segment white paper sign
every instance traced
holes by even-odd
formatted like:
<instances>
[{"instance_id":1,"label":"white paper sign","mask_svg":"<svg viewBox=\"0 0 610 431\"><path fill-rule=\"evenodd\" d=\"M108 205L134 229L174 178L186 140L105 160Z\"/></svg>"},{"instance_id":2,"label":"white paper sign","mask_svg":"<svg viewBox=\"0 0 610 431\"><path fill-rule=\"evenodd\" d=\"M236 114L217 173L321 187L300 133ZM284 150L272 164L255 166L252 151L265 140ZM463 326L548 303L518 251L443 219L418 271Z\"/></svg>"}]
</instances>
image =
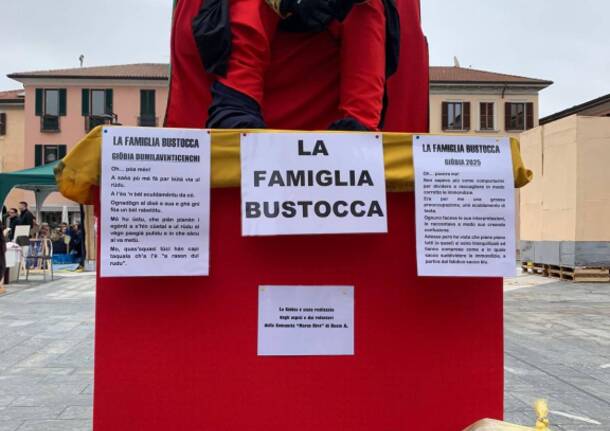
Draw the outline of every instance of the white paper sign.
<instances>
[{"instance_id":1,"label":"white paper sign","mask_svg":"<svg viewBox=\"0 0 610 431\"><path fill-rule=\"evenodd\" d=\"M259 292L258 335L258 356L346 355L354 355L354 288L350 286L260 286Z\"/></svg>"},{"instance_id":2,"label":"white paper sign","mask_svg":"<svg viewBox=\"0 0 610 431\"><path fill-rule=\"evenodd\" d=\"M101 277L174 276L189 276L208 275L209 259L210 169L210 134L202 130L122 127L108 127L103 129L101 198Z\"/></svg>"},{"instance_id":3,"label":"white paper sign","mask_svg":"<svg viewBox=\"0 0 610 431\"><path fill-rule=\"evenodd\" d=\"M415 174L417 251L418 275L423 276L515 276L515 212L512 158L509 140L505 138L434 136L414 136L413 151Z\"/></svg>"},{"instance_id":4,"label":"white paper sign","mask_svg":"<svg viewBox=\"0 0 610 431\"><path fill-rule=\"evenodd\" d=\"M385 184L382 139L381 135L370 134L323 133L248 133L241 137L242 232L244 236L271 235L387 232Z\"/></svg>"}]
</instances>

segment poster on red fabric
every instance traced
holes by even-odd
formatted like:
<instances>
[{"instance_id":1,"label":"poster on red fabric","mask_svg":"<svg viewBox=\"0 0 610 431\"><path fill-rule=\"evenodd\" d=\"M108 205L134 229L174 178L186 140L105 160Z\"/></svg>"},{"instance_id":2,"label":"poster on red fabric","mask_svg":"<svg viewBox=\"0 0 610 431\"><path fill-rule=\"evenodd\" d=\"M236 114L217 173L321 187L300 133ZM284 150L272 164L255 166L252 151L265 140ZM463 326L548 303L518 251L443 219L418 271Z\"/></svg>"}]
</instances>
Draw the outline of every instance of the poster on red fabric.
<instances>
[{"instance_id":1,"label":"poster on red fabric","mask_svg":"<svg viewBox=\"0 0 610 431\"><path fill-rule=\"evenodd\" d=\"M415 177L417 256L418 276L466 276L491 277L514 276L516 271L515 238L515 201L511 146L508 138L456 136L415 136L413 140L413 153Z\"/></svg>"},{"instance_id":2,"label":"poster on red fabric","mask_svg":"<svg viewBox=\"0 0 610 431\"><path fill-rule=\"evenodd\" d=\"M386 196L382 136L374 133L296 133L253 133L241 134L242 235L246 236L358 233L387 233Z\"/></svg>"},{"instance_id":3,"label":"poster on red fabric","mask_svg":"<svg viewBox=\"0 0 610 431\"><path fill-rule=\"evenodd\" d=\"M204 130L124 127L108 127L103 130L102 150L101 207L101 277L205 276L209 271L210 166L210 133Z\"/></svg>"},{"instance_id":4,"label":"poster on red fabric","mask_svg":"<svg viewBox=\"0 0 610 431\"><path fill-rule=\"evenodd\" d=\"M260 286L258 302L258 356L333 356L354 354L354 286Z\"/></svg>"}]
</instances>

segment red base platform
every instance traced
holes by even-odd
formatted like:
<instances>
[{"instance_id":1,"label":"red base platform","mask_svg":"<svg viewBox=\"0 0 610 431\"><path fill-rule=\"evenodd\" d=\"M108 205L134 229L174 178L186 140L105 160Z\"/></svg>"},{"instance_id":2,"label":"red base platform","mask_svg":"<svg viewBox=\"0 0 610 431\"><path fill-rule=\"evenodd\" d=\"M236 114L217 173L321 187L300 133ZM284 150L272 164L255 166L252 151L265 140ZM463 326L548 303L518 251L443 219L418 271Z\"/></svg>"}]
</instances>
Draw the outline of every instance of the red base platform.
<instances>
[{"instance_id":1,"label":"red base platform","mask_svg":"<svg viewBox=\"0 0 610 431\"><path fill-rule=\"evenodd\" d=\"M389 235L310 236L242 238L240 224L240 197L238 189L214 189L212 193L211 244L211 276L186 278L98 279L96 318L94 431L144 430L149 431L186 430L218 431L225 430L304 431L377 430L458 431L482 417L502 418L503 405L503 361L502 284L500 279L470 279L424 278L416 277L414 202L412 193L390 193L388 197ZM257 357L257 289L260 284L297 285L355 285L355 355L346 357Z\"/></svg>"}]
</instances>

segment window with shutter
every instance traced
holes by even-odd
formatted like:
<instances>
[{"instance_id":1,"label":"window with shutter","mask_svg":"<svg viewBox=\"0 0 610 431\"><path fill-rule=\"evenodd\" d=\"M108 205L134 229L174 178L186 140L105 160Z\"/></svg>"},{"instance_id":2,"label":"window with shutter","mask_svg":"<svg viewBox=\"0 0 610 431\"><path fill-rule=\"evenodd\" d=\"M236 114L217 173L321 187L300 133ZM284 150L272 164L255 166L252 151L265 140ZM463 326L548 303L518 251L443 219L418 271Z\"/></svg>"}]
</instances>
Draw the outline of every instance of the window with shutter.
<instances>
[{"instance_id":1,"label":"window with shutter","mask_svg":"<svg viewBox=\"0 0 610 431\"><path fill-rule=\"evenodd\" d=\"M102 116L107 113L106 90L100 90L92 89L90 95L91 93L91 103L90 114L94 116Z\"/></svg>"},{"instance_id":2,"label":"window with shutter","mask_svg":"<svg viewBox=\"0 0 610 431\"><path fill-rule=\"evenodd\" d=\"M443 102L443 130L452 131L461 131L470 127L470 102L463 103L461 102Z\"/></svg>"},{"instance_id":3,"label":"window with shutter","mask_svg":"<svg viewBox=\"0 0 610 431\"><path fill-rule=\"evenodd\" d=\"M108 124L112 124L116 118L113 112L113 89L83 89L83 114L85 117L85 130L88 131L99 125Z\"/></svg>"},{"instance_id":4,"label":"window with shutter","mask_svg":"<svg viewBox=\"0 0 610 431\"><path fill-rule=\"evenodd\" d=\"M55 89L45 89L44 104L44 115L59 116L59 90Z\"/></svg>"},{"instance_id":5,"label":"window with shutter","mask_svg":"<svg viewBox=\"0 0 610 431\"><path fill-rule=\"evenodd\" d=\"M42 153L42 145L35 145L35 167L40 166L43 164Z\"/></svg>"},{"instance_id":6,"label":"window with shutter","mask_svg":"<svg viewBox=\"0 0 610 431\"><path fill-rule=\"evenodd\" d=\"M448 103L446 102L442 102L442 130L447 130L448 126Z\"/></svg>"},{"instance_id":7,"label":"window with shutter","mask_svg":"<svg viewBox=\"0 0 610 431\"><path fill-rule=\"evenodd\" d=\"M526 130L532 129L534 126L534 104L530 102L526 104Z\"/></svg>"},{"instance_id":8,"label":"window with shutter","mask_svg":"<svg viewBox=\"0 0 610 431\"><path fill-rule=\"evenodd\" d=\"M6 113L0 113L0 136L6 135L6 128L7 118Z\"/></svg>"},{"instance_id":9,"label":"window with shutter","mask_svg":"<svg viewBox=\"0 0 610 431\"><path fill-rule=\"evenodd\" d=\"M462 129L465 130L469 130L470 128L470 102L465 102L462 104L463 118L463 125Z\"/></svg>"},{"instance_id":10,"label":"window with shutter","mask_svg":"<svg viewBox=\"0 0 610 431\"><path fill-rule=\"evenodd\" d=\"M66 116L67 112L67 93L66 89L60 89L59 92L59 116Z\"/></svg>"},{"instance_id":11,"label":"window with shutter","mask_svg":"<svg viewBox=\"0 0 610 431\"><path fill-rule=\"evenodd\" d=\"M43 89L36 89L35 92L35 115L38 116L42 116L43 110Z\"/></svg>"},{"instance_id":12,"label":"window with shutter","mask_svg":"<svg viewBox=\"0 0 610 431\"><path fill-rule=\"evenodd\" d=\"M64 158L66 156L67 152L67 146L65 145L59 145L58 148L58 159L60 160Z\"/></svg>"},{"instance_id":13,"label":"window with shutter","mask_svg":"<svg viewBox=\"0 0 610 431\"><path fill-rule=\"evenodd\" d=\"M82 89L82 116L88 116L90 111L90 93L89 89Z\"/></svg>"},{"instance_id":14,"label":"window with shutter","mask_svg":"<svg viewBox=\"0 0 610 431\"><path fill-rule=\"evenodd\" d=\"M525 130L526 122L526 103L506 103L506 131L521 131Z\"/></svg>"},{"instance_id":15,"label":"window with shutter","mask_svg":"<svg viewBox=\"0 0 610 431\"><path fill-rule=\"evenodd\" d=\"M42 106L41 125L41 132L60 132L60 123L59 118L61 114L61 96L62 90L58 89L45 89L43 92ZM64 111L65 109L65 99L64 101ZM65 89L64 91L64 99L65 97Z\"/></svg>"},{"instance_id":16,"label":"window with shutter","mask_svg":"<svg viewBox=\"0 0 610 431\"><path fill-rule=\"evenodd\" d=\"M67 150L67 145L35 145L35 166L39 166L47 164L53 163L64 158L66 154Z\"/></svg>"},{"instance_id":17,"label":"window with shutter","mask_svg":"<svg viewBox=\"0 0 610 431\"><path fill-rule=\"evenodd\" d=\"M63 145L44 145L43 148L43 164L48 164L56 162L62 158L60 155L61 151L61 147L66 147Z\"/></svg>"},{"instance_id":18,"label":"window with shutter","mask_svg":"<svg viewBox=\"0 0 610 431\"><path fill-rule=\"evenodd\" d=\"M155 102L155 90L140 90L140 109L139 126L148 127L156 127L157 123L156 115Z\"/></svg>"},{"instance_id":19,"label":"window with shutter","mask_svg":"<svg viewBox=\"0 0 610 431\"><path fill-rule=\"evenodd\" d=\"M480 130L485 131L494 131L494 102L481 102L480 105Z\"/></svg>"},{"instance_id":20,"label":"window with shutter","mask_svg":"<svg viewBox=\"0 0 610 431\"><path fill-rule=\"evenodd\" d=\"M105 104L106 102L105 109L105 114L109 115L113 114L114 110L113 109L113 90L111 89L106 89L105 92Z\"/></svg>"}]
</instances>

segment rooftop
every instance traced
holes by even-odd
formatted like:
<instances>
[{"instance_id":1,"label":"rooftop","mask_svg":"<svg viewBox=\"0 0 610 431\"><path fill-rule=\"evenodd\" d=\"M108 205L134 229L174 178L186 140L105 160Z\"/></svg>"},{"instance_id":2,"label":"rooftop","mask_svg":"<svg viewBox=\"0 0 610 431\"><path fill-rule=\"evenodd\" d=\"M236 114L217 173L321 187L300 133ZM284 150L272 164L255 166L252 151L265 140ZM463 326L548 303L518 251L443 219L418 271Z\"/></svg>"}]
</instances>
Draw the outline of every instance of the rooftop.
<instances>
[{"instance_id":1,"label":"rooftop","mask_svg":"<svg viewBox=\"0 0 610 431\"><path fill-rule=\"evenodd\" d=\"M430 82L435 83L467 83L490 84L521 84L541 86L546 87L554 83L551 81L514 75L504 74L474 69L451 66L447 67L443 66L430 66Z\"/></svg>"},{"instance_id":2,"label":"rooftop","mask_svg":"<svg viewBox=\"0 0 610 431\"><path fill-rule=\"evenodd\" d=\"M167 80L169 76L169 65L156 63L143 63L139 64L115 65L108 66L88 67L64 69L40 71L22 72L11 74L7 77L17 80L31 78L79 79L136 79L159 80Z\"/></svg>"},{"instance_id":3,"label":"rooftop","mask_svg":"<svg viewBox=\"0 0 610 431\"><path fill-rule=\"evenodd\" d=\"M169 76L169 65L164 63L142 63L140 64L131 64L51 70L42 71L20 72L11 74L7 77L17 80L29 78L82 79L138 79L167 80ZM431 66L430 71L430 82L435 83L467 83L490 84L522 84L542 86L546 87L552 84L552 81L537 79L514 75L504 74L468 68L457 67Z\"/></svg>"},{"instance_id":4,"label":"rooftop","mask_svg":"<svg viewBox=\"0 0 610 431\"><path fill-rule=\"evenodd\" d=\"M19 90L0 91L0 103L24 103L25 93L23 89L17 89Z\"/></svg>"},{"instance_id":5,"label":"rooftop","mask_svg":"<svg viewBox=\"0 0 610 431\"><path fill-rule=\"evenodd\" d=\"M610 116L610 94L608 94L558 112L540 119L539 121L541 125L543 125L559 119L567 117L571 115L583 113L586 110L585 115L602 116Z\"/></svg>"}]
</instances>

